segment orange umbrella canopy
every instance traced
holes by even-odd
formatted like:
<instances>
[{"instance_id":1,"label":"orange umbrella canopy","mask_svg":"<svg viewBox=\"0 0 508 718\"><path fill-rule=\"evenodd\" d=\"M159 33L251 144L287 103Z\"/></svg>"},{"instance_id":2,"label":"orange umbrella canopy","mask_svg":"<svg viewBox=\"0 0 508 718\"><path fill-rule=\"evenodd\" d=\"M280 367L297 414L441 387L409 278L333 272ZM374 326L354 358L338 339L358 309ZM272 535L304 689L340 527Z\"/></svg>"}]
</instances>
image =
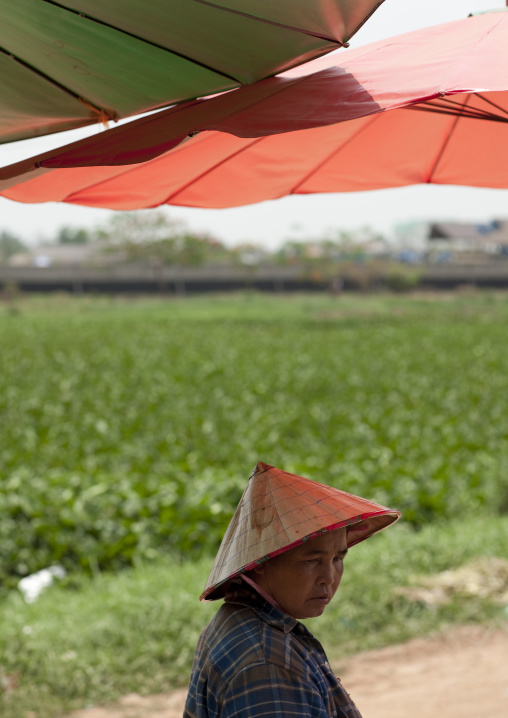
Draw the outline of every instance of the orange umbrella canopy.
<instances>
[{"instance_id":1,"label":"orange umbrella canopy","mask_svg":"<svg viewBox=\"0 0 508 718\"><path fill-rule=\"evenodd\" d=\"M401 109L335 125L255 139L245 139L218 132L204 132L176 149L146 163L116 167L85 167L70 169L40 170L42 175L0 191L4 197L22 202L46 202L51 201L121 210L129 210L166 204L191 207L222 208L246 205L294 194L328 193L370 190L426 183L498 188L508 188L508 146L505 123L421 112L410 109ZM457 101L487 105L490 95L484 99L457 95ZM501 102L500 93L495 93L496 104ZM508 96L503 103L508 114Z\"/></svg>"},{"instance_id":2,"label":"orange umbrella canopy","mask_svg":"<svg viewBox=\"0 0 508 718\"><path fill-rule=\"evenodd\" d=\"M131 209L168 204L198 207L227 207L243 205L292 194L366 190L422 183L456 184L489 187L508 187L506 126L508 112L508 13L491 13L411 33L321 60L250 87L152 116L63 149L0 170L0 186L3 196L23 202L59 201L115 209ZM166 153L166 145L173 146L195 130L199 133ZM108 166L78 167L102 162ZM75 169L50 169L76 165Z\"/></svg>"},{"instance_id":3,"label":"orange umbrella canopy","mask_svg":"<svg viewBox=\"0 0 508 718\"><path fill-rule=\"evenodd\" d=\"M348 546L352 546L391 525L400 518L400 512L337 489L282 470L262 462L258 462L225 534L201 599L213 600L222 597L226 582L262 562L326 532L348 526Z\"/></svg>"},{"instance_id":4,"label":"orange umbrella canopy","mask_svg":"<svg viewBox=\"0 0 508 718\"><path fill-rule=\"evenodd\" d=\"M57 0L0 0L0 142L14 141L92 124L100 120L116 120L193 98L250 84L341 47L358 29L384 0L144 0Z\"/></svg>"}]
</instances>

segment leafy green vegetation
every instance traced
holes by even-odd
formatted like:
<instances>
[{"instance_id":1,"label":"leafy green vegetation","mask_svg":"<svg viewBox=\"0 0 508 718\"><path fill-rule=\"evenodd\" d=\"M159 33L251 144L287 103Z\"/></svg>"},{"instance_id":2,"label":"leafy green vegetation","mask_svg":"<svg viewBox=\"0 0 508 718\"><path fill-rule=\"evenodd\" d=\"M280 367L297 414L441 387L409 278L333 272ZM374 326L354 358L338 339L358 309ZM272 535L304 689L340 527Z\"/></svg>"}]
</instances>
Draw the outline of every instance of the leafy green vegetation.
<instances>
[{"instance_id":1,"label":"leafy green vegetation","mask_svg":"<svg viewBox=\"0 0 508 718\"><path fill-rule=\"evenodd\" d=\"M508 556L508 423L505 354L508 296L476 293L441 296L260 296L252 294L167 300L74 299L64 296L11 299L0 306L0 518L0 601L0 687L0 715L17 718L29 710L45 718L76 706L111 700L126 691L153 692L186 683L197 637L217 606L197 604L215 550L255 463L261 460L401 509L404 519L397 526L352 550L339 600L312 627L332 657L435 630L449 622L488 620L503 616L503 608L483 599L459 597L449 604L433 609L394 592L393 587L411 584L411 574L429 574L460 565L477 556ZM57 562L65 565L69 576L28 605L15 587L20 577Z\"/></svg>"},{"instance_id":2,"label":"leafy green vegetation","mask_svg":"<svg viewBox=\"0 0 508 718\"><path fill-rule=\"evenodd\" d=\"M214 551L253 467L260 460L402 509L406 523L418 527L431 520L465 514L482 507L496 514L507 510L508 416L505 399L508 387L505 359L507 299L493 295L463 296L445 300L398 298L265 297L243 296L148 302L41 300L0 316L2 351L0 357L0 541L0 576L5 585L54 562L91 572L117 568L166 553L187 559Z\"/></svg>"}]
</instances>

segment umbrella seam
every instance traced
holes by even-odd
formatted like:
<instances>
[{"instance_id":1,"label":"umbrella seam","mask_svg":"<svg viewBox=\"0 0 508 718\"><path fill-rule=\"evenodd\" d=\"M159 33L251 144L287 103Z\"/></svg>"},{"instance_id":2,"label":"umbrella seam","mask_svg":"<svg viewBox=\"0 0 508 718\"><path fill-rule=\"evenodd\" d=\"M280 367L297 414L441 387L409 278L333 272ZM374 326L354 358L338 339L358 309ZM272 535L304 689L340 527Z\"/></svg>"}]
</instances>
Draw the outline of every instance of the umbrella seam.
<instances>
[{"instance_id":1,"label":"umbrella seam","mask_svg":"<svg viewBox=\"0 0 508 718\"><path fill-rule=\"evenodd\" d=\"M175 56L179 57L216 74L238 83L240 85L244 84L239 78L217 69L189 56L167 47L128 31L117 27L107 22L93 16L71 8L62 5L54 0L42 0L47 3L54 6L95 23L126 36L130 37L143 43L161 50Z\"/></svg>"},{"instance_id":2,"label":"umbrella seam","mask_svg":"<svg viewBox=\"0 0 508 718\"><path fill-rule=\"evenodd\" d=\"M485 42L487 38L503 21L502 16L500 18L496 18L496 20L493 20L493 25L485 29L484 33L475 38L468 50L468 54L472 54L473 50L477 50L478 46ZM453 72L447 73L449 78L451 73L452 75L457 73L457 69L464 65L464 60L463 56L458 64L453 68ZM470 15L467 19L468 21L472 16Z\"/></svg>"},{"instance_id":3,"label":"umbrella seam","mask_svg":"<svg viewBox=\"0 0 508 718\"><path fill-rule=\"evenodd\" d=\"M73 197L83 191L87 191L93 188L94 190L99 187L106 184L112 180L126 175L139 169L140 165L145 166L155 163L165 157L167 153L163 153L152 159L145 162L129 165L119 165L119 172L113 176L107 178L73 191L71 194L67 195L64 201L72 201ZM150 205L150 207L156 207L166 203L172 198L205 175L230 158L241 152L248 148L242 148L220 162L209 168L198 177L194 178L175 192L167 196L167 198L156 204ZM256 138L249 146L249 147L258 142L264 138Z\"/></svg>"},{"instance_id":4,"label":"umbrella seam","mask_svg":"<svg viewBox=\"0 0 508 718\"><path fill-rule=\"evenodd\" d=\"M110 181L129 174L137 169L141 166L147 166L152 163L163 157L164 153L155 158L142 163L138 163L134 165L118 165L119 170L118 173L106 178L92 184L88 184L78 189L74 190L61 201L72 202L72 198L76 195L84 191L95 190L100 187L107 184ZM58 170L65 171L65 169L57 168L52 168ZM149 206L152 207L161 206L158 204ZM159 203L164 205L164 202Z\"/></svg>"},{"instance_id":5,"label":"umbrella seam","mask_svg":"<svg viewBox=\"0 0 508 718\"><path fill-rule=\"evenodd\" d=\"M425 182L427 184L431 184L433 176L436 171L445 151L447 146L450 141L458 122L459 122L461 116L458 112L454 117L451 129L448 133L426 177ZM469 102L469 96L466 96L464 106Z\"/></svg>"},{"instance_id":6,"label":"umbrella seam","mask_svg":"<svg viewBox=\"0 0 508 718\"><path fill-rule=\"evenodd\" d=\"M298 188L321 169L324 165L337 155L363 132L374 123L380 114L384 112L379 112L374 115L369 117L368 121L363 124L361 128L356 132L344 143L340 147L335 149L325 158L294 185L291 188L289 194L298 194ZM357 121L362 118L358 118L352 121Z\"/></svg>"},{"instance_id":7,"label":"umbrella seam","mask_svg":"<svg viewBox=\"0 0 508 718\"><path fill-rule=\"evenodd\" d=\"M322 40L328 41L339 46L343 46L343 42L332 37L309 31L293 26L264 18L242 11L231 8L225 8L207 0L195 0L193 1L217 10L249 18L262 23L292 31Z\"/></svg>"},{"instance_id":8,"label":"umbrella seam","mask_svg":"<svg viewBox=\"0 0 508 718\"><path fill-rule=\"evenodd\" d=\"M0 53L4 54L43 79L49 83L75 99L82 104L98 113L99 118L106 116L112 120L118 120L118 114L113 110L100 107L88 99L84 98L76 93L72 90L19 57L3 47L0 47Z\"/></svg>"},{"instance_id":9,"label":"umbrella seam","mask_svg":"<svg viewBox=\"0 0 508 718\"><path fill-rule=\"evenodd\" d=\"M248 145L244 146L230 154L226 157L215 163L197 176L194 177L177 190L169 194L161 204L168 204L170 200L177 198L179 194L180 194L226 162L235 157L246 151L263 140L263 136L262 137L251 139Z\"/></svg>"}]
</instances>

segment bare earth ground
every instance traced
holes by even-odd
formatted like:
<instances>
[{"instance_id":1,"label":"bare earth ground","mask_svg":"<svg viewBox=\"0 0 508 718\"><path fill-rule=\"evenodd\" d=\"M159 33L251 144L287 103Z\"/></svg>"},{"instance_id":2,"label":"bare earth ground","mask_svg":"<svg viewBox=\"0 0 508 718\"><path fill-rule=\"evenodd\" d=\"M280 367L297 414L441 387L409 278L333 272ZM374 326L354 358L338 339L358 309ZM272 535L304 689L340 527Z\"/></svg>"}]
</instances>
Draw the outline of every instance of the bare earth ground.
<instances>
[{"instance_id":1,"label":"bare earth ground","mask_svg":"<svg viewBox=\"0 0 508 718\"><path fill-rule=\"evenodd\" d=\"M492 718L508 718L508 626L503 630L491 631L478 626L456 628L435 637L412 640L408 643L362 653L348 659L347 664L333 666L365 718L474 718L485 716ZM182 689L165 694L143 697L133 694L124 697L119 703L106 707L94 707L73 713L70 718L181 718L185 699L186 691Z\"/></svg>"}]
</instances>

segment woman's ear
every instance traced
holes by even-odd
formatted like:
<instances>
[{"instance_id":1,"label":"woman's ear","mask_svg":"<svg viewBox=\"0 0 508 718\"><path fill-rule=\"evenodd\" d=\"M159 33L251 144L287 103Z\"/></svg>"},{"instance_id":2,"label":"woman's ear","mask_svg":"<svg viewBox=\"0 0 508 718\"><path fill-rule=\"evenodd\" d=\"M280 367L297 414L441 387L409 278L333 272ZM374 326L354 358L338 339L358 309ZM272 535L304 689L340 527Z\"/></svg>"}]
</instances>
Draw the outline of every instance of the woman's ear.
<instances>
[{"instance_id":1,"label":"woman's ear","mask_svg":"<svg viewBox=\"0 0 508 718\"><path fill-rule=\"evenodd\" d=\"M265 572L266 564L262 563L257 565L246 575L253 574L253 579L257 576L263 576Z\"/></svg>"}]
</instances>

